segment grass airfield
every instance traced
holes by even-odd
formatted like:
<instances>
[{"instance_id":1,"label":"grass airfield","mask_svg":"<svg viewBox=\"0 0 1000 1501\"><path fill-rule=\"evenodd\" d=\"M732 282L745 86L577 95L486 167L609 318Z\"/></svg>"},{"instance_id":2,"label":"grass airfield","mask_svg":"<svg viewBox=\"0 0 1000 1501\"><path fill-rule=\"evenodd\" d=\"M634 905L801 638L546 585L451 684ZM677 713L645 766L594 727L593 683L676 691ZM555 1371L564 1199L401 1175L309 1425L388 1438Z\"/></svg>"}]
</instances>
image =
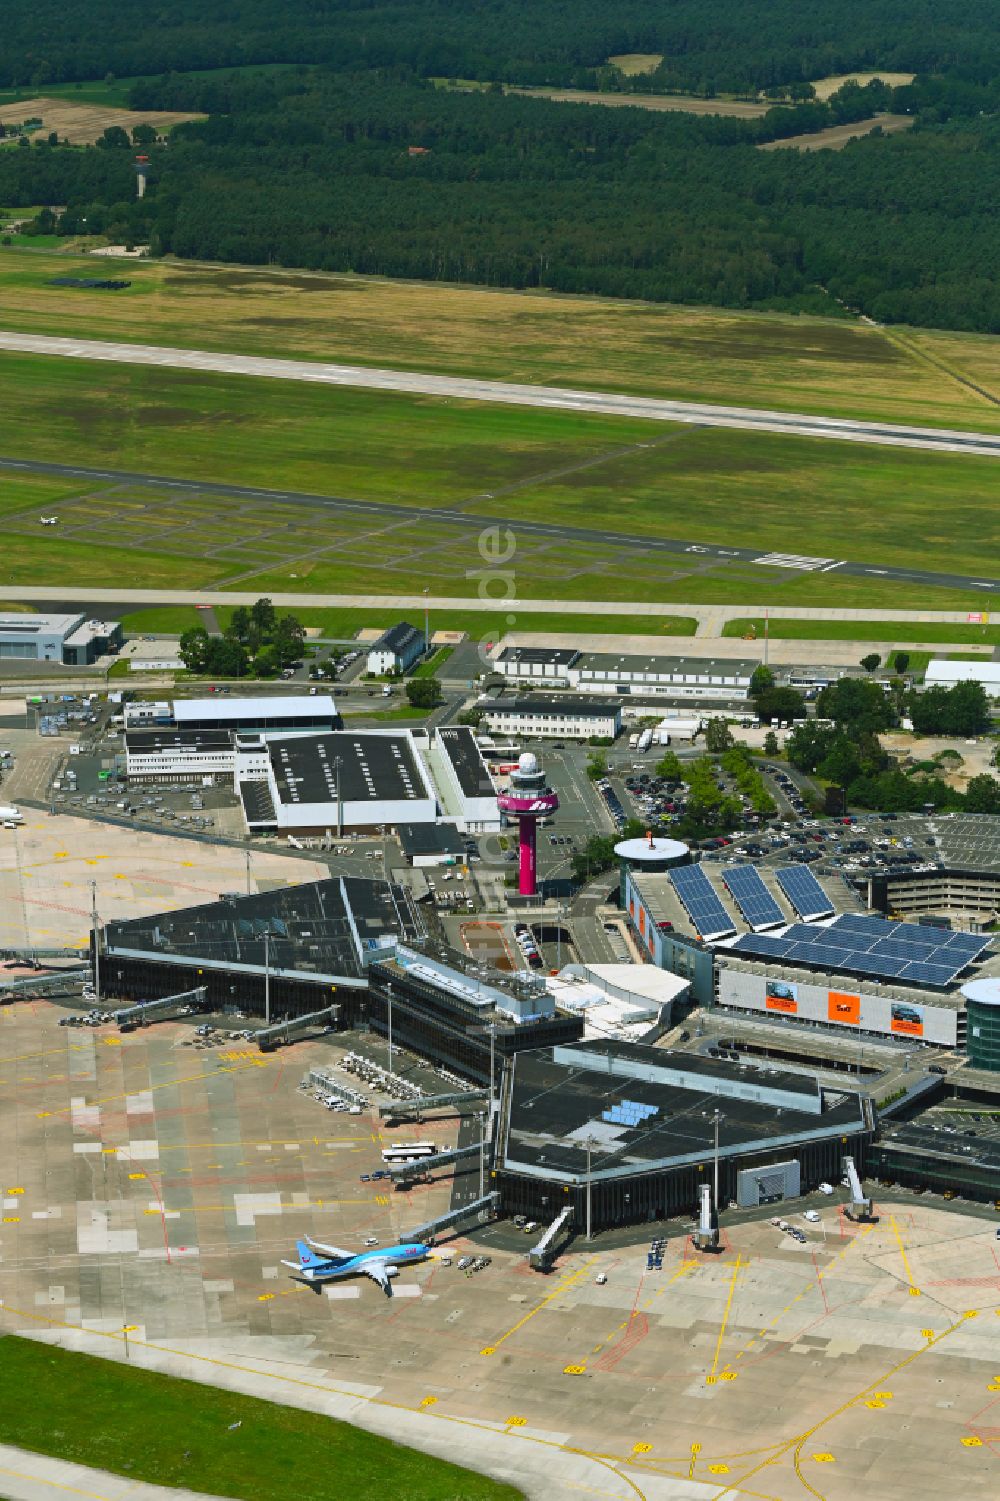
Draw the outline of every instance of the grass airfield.
<instances>
[{"instance_id":1,"label":"grass airfield","mask_svg":"<svg viewBox=\"0 0 1000 1501\"><path fill-rule=\"evenodd\" d=\"M392 1303L365 1280L333 1285L320 1297L286 1279L279 1262L302 1231L351 1247L372 1233L384 1243L449 1204L451 1179L402 1194L358 1179L378 1164L381 1143L413 1127L382 1133L374 1119L332 1116L295 1087L310 1061L335 1061L339 1050L323 1040L263 1058L243 1043L196 1051L191 1024L167 1023L125 1037L57 1028L58 1007L37 1001L0 1012L0 1125L9 1144L0 1253L0 1330L120 1360L128 1354L136 1365L350 1419L468 1463L471 1455L537 1494L681 1501L737 1495L848 1501L862 1491L883 1501L936 1501L957 1486L970 1501L993 1501L998 1420L996 1341L1000 1291L992 1222L916 1199L878 1204L879 1224L854 1227L836 1202L820 1201L823 1218L800 1247L761 1219L729 1225L719 1257L697 1257L683 1223L669 1222L663 1272L646 1274L645 1234L574 1243L548 1278L527 1270L524 1238L503 1224L454 1241L449 1250L489 1249L493 1265L472 1277L433 1261L400 1276ZM455 1138L456 1122L444 1120L422 1130L443 1144Z\"/></svg>"},{"instance_id":2,"label":"grass airfield","mask_svg":"<svg viewBox=\"0 0 1000 1501\"><path fill-rule=\"evenodd\" d=\"M94 275L94 259L57 250L40 254L9 246L0 250L0 328L241 353L309 358L469 376L893 421L1000 431L1000 408L962 382L964 378L999 393L1000 353L990 336L880 328L842 316L834 303L830 319L377 279L269 268L225 267L176 261L113 263L132 285L117 293L50 286L56 275Z\"/></svg>"}]
</instances>

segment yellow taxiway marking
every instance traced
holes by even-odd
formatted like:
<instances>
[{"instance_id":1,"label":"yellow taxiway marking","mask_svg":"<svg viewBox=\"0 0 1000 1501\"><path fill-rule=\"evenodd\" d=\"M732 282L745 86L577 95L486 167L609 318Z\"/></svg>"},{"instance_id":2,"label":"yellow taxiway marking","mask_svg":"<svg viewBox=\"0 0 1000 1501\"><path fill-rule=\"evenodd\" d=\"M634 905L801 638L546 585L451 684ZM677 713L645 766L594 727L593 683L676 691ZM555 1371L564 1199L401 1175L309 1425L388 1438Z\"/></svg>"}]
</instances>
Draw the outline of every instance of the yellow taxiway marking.
<instances>
[{"instance_id":1,"label":"yellow taxiway marking","mask_svg":"<svg viewBox=\"0 0 1000 1501\"><path fill-rule=\"evenodd\" d=\"M148 1086L149 1092L178 1087L187 1083L214 1077L219 1074L240 1072L252 1067L267 1067L267 1060L260 1059L251 1064L232 1065L200 1072L193 1075L188 1075ZM88 1107L105 1105L129 1098L134 1091L127 1091L122 1093L103 1097L87 1102ZM38 1118L70 1113L72 1106L66 1106L54 1111L38 1112Z\"/></svg>"},{"instance_id":2,"label":"yellow taxiway marking","mask_svg":"<svg viewBox=\"0 0 1000 1501\"><path fill-rule=\"evenodd\" d=\"M706 1384L715 1384L716 1380L721 1349L730 1314L739 1274L745 1264L738 1255L734 1266L727 1299L715 1348L711 1370L706 1379Z\"/></svg>"},{"instance_id":3,"label":"yellow taxiway marking","mask_svg":"<svg viewBox=\"0 0 1000 1501\"><path fill-rule=\"evenodd\" d=\"M481 1349L480 1354L484 1356L492 1356L499 1346L522 1328L546 1306L572 1287L584 1276L596 1259L591 1257L584 1265L564 1277L554 1290L543 1298L534 1309L530 1311L488 1346Z\"/></svg>"},{"instance_id":4,"label":"yellow taxiway marking","mask_svg":"<svg viewBox=\"0 0 1000 1501\"><path fill-rule=\"evenodd\" d=\"M890 1217L890 1224L898 1244L907 1281L911 1295L919 1295L919 1290L915 1284L910 1267L904 1243L896 1221L894 1217Z\"/></svg>"}]
</instances>

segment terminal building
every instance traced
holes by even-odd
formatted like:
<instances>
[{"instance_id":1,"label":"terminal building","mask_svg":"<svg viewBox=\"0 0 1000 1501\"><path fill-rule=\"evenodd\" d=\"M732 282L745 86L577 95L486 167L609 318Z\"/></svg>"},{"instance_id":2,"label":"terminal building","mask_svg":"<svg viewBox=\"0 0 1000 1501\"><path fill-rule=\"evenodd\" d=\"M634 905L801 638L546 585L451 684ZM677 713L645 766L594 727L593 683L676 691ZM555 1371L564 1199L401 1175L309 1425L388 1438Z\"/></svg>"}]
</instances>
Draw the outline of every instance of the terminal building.
<instances>
[{"instance_id":1,"label":"terminal building","mask_svg":"<svg viewBox=\"0 0 1000 1501\"><path fill-rule=\"evenodd\" d=\"M758 664L753 660L737 659L713 660L709 659L575 651L571 649L511 646L503 647L491 664L493 670L515 685L562 686L581 693L615 694L711 702L743 702L748 698L751 675Z\"/></svg>"},{"instance_id":2,"label":"terminal building","mask_svg":"<svg viewBox=\"0 0 1000 1501\"><path fill-rule=\"evenodd\" d=\"M342 723L333 697L327 694L234 696L220 694L209 697L158 701L138 700L125 704L123 714L126 731L152 724L168 726L181 731L221 731L244 734L252 733L264 735L301 733L305 734L338 729Z\"/></svg>"},{"instance_id":3,"label":"terminal building","mask_svg":"<svg viewBox=\"0 0 1000 1501\"><path fill-rule=\"evenodd\" d=\"M506 1072L495 1177L504 1212L550 1221L566 1206L572 1207L577 1227L586 1224L588 1191L594 1229L658 1219L694 1210L702 1186L718 1175L718 1201L749 1209L800 1195L825 1180L840 1181L844 1154L863 1162L876 1125L870 1100L846 1086L828 1087L816 1078L767 1065L737 1064L620 1041L588 1041L519 1052Z\"/></svg>"},{"instance_id":4,"label":"terminal building","mask_svg":"<svg viewBox=\"0 0 1000 1501\"><path fill-rule=\"evenodd\" d=\"M726 865L682 864L661 872L623 861L622 902L637 939L653 962L691 980L696 1000L735 1013L776 1018L863 1037L906 1039L949 1049L965 1049L968 1040L969 984L1000 975L1000 960L991 934L898 920L866 909L856 890L840 875L819 880L808 865L763 866L737 861Z\"/></svg>"},{"instance_id":5,"label":"terminal building","mask_svg":"<svg viewBox=\"0 0 1000 1501\"><path fill-rule=\"evenodd\" d=\"M124 641L121 623L91 619L83 613L49 614L35 614L27 612L0 613L0 661L45 662L73 666L88 666L104 655L117 653Z\"/></svg>"},{"instance_id":6,"label":"terminal building","mask_svg":"<svg viewBox=\"0 0 1000 1501\"><path fill-rule=\"evenodd\" d=\"M332 1002L343 1003L342 1025L351 1026L361 1017L372 960L401 941L413 941L423 936L422 922L405 889L392 883L353 877L336 877L258 895L226 895L213 903L105 925L101 961L102 984L108 992L132 1000L163 997L205 986L212 1009L264 1015L267 992L272 1016L309 1014Z\"/></svg>"},{"instance_id":7,"label":"terminal building","mask_svg":"<svg viewBox=\"0 0 1000 1501\"><path fill-rule=\"evenodd\" d=\"M621 733L622 711L620 703L600 700L581 695L557 694L550 696L526 694L507 698L482 698L475 707L483 711L483 725L487 730L509 735L584 740L593 738L614 739Z\"/></svg>"}]
</instances>

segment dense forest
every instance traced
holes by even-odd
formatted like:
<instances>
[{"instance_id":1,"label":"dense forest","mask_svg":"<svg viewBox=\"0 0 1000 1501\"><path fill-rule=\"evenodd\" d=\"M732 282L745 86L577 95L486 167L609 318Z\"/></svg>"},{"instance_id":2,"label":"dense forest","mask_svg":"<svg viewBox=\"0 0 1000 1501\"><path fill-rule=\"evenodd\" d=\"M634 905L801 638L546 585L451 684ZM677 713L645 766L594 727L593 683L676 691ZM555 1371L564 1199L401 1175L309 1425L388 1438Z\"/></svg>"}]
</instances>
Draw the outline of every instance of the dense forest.
<instances>
[{"instance_id":1,"label":"dense forest","mask_svg":"<svg viewBox=\"0 0 1000 1501\"><path fill-rule=\"evenodd\" d=\"M100 233L177 256L743 307L839 312L844 304L884 321L1000 332L1000 66L996 0L969 4L786 4L720 0L707 22L687 0L626 2L609 15L589 3L475 3L273 5L273 0L245 0L238 12L205 17L185 0L149 20L126 0L102 23L103 0L57 13L43 0L32 12L5 17L7 75L37 80L130 71L147 74L130 87L134 109L188 109L206 114L150 148L149 191L136 202L132 143L114 128L96 148L71 148L47 138L0 148L0 203L49 203L65 209L39 226L65 234ZM705 59L717 59L710 87L783 88L827 71L875 64L919 71L912 86L848 85L825 104L791 88L800 101L751 120L563 104L489 89L464 93L434 86L433 75L575 81L614 51L668 49L670 66L691 89L706 87ZM855 142L842 151L759 150L761 143L887 110L913 116L911 131ZM235 61L293 61L305 51L324 64L201 76L190 69Z\"/></svg>"},{"instance_id":2,"label":"dense forest","mask_svg":"<svg viewBox=\"0 0 1000 1501\"><path fill-rule=\"evenodd\" d=\"M5 7L0 82L34 85L115 74L120 77L251 63L287 62L319 64L344 71L402 67L420 75L585 86L609 56L634 52L665 54L664 86L707 91L760 88L871 67L927 73L954 65L1000 71L1000 32L996 0L717 0L709 7L699 0L523 0L259 0L241 0L238 5L206 5L203 0L177 0L153 9L139 0L36 0L30 5Z\"/></svg>"}]
</instances>

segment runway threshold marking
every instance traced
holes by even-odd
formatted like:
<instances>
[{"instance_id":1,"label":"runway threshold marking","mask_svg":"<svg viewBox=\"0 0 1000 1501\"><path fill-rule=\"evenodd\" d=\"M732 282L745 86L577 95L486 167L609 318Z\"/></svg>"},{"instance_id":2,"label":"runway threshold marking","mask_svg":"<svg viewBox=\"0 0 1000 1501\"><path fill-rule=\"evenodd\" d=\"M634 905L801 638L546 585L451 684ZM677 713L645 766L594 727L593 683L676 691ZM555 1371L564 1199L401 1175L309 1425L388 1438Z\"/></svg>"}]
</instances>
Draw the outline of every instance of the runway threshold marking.
<instances>
[{"instance_id":1,"label":"runway threshold marking","mask_svg":"<svg viewBox=\"0 0 1000 1501\"><path fill-rule=\"evenodd\" d=\"M488 1346L482 1348L479 1353L484 1356L492 1356L500 1345L521 1329L545 1307L577 1283L596 1261L597 1257L592 1257L580 1267L563 1278L553 1291L544 1297L535 1308L530 1311Z\"/></svg>"}]
</instances>

